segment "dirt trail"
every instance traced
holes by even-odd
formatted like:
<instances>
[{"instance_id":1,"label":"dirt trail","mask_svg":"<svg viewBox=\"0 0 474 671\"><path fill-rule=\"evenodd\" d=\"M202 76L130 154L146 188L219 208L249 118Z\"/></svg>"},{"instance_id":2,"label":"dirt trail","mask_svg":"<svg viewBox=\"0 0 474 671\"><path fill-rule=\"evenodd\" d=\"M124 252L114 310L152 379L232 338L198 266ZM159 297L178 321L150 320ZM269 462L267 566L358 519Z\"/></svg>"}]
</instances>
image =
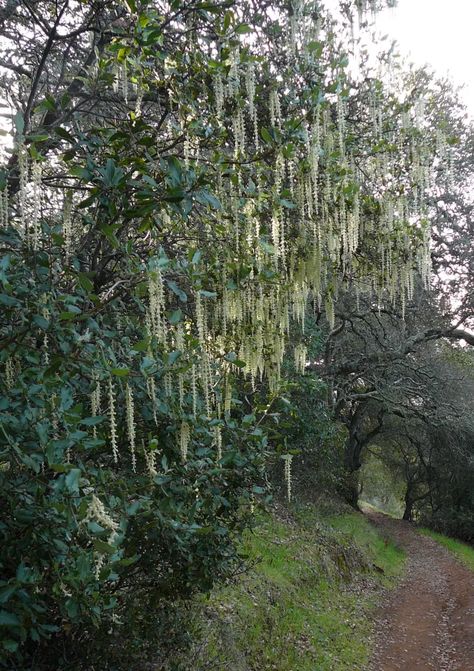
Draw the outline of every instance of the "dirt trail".
<instances>
[{"instance_id":1,"label":"dirt trail","mask_svg":"<svg viewBox=\"0 0 474 671\"><path fill-rule=\"evenodd\" d=\"M405 577L399 586L390 593L380 610L374 648L375 652L370 671L474 671L474 574L458 562L445 549L429 538L422 536L408 523L371 512L370 520L389 537L394 539L407 553L407 568Z\"/></svg>"}]
</instances>

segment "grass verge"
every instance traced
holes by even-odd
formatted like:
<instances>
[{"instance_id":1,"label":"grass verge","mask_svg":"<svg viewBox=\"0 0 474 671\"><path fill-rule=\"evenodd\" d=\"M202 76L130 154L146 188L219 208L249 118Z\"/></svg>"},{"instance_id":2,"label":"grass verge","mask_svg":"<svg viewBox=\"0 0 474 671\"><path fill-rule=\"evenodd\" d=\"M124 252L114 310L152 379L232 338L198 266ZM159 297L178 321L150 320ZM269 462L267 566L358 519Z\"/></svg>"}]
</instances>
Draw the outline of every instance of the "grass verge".
<instances>
[{"instance_id":1,"label":"grass verge","mask_svg":"<svg viewBox=\"0 0 474 671\"><path fill-rule=\"evenodd\" d=\"M431 537L445 547L456 556L456 558L469 568L474 571L474 548L462 542L426 528L424 528L419 531L427 536Z\"/></svg>"},{"instance_id":2,"label":"grass verge","mask_svg":"<svg viewBox=\"0 0 474 671\"><path fill-rule=\"evenodd\" d=\"M304 507L279 516L262 513L257 529L246 537L243 550L250 562L255 562L253 568L230 585L213 593L198 619L198 641L187 669L194 671L231 669L235 671L360 671L366 669L370 651L369 639L371 630L370 614L375 607L382 588L391 584L402 569L404 556L389 540L385 539L359 513L323 514L312 507Z\"/></svg>"}]
</instances>

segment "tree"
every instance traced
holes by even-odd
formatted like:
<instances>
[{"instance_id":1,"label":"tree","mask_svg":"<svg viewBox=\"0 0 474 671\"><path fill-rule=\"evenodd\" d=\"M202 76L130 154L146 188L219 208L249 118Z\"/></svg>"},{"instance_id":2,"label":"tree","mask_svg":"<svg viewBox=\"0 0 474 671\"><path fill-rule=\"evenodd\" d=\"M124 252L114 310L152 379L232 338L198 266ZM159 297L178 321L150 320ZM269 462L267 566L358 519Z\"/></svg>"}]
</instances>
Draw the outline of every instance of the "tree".
<instances>
[{"instance_id":1,"label":"tree","mask_svg":"<svg viewBox=\"0 0 474 671\"><path fill-rule=\"evenodd\" d=\"M429 292L416 277L411 281L405 305L390 303L382 291L377 298L349 288L342 292L336 306L335 327L329 330L324 358L315 363L314 367L328 382L328 403L337 419L347 426L346 465L349 474L354 474L360 468L364 451L371 442L377 441L389 417L394 414L403 418L422 416L425 422L458 415L455 408L456 399L448 399L440 392L434 399L430 386L433 380L440 386L443 379L430 367L429 356L439 360L435 343L441 341L474 343L472 332L474 317L472 301L472 195L464 187L472 178L472 125L466 118L466 113L449 83L435 80L432 75L423 70L401 73L402 99L421 94L425 103L426 122L423 129L424 141L440 144L441 150L436 166L437 178L430 187L425 213L428 227L433 233L431 248L432 278ZM357 479L351 475L350 500L356 504L358 494Z\"/></svg>"}]
</instances>

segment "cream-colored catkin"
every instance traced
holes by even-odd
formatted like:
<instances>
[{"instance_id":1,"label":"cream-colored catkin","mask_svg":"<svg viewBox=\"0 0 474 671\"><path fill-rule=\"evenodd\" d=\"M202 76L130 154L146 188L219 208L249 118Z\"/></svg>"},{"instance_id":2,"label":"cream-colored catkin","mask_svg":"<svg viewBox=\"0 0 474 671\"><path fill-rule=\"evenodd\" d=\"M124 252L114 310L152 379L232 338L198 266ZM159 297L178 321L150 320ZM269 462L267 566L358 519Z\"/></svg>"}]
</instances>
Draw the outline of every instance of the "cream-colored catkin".
<instances>
[{"instance_id":1,"label":"cream-colored catkin","mask_svg":"<svg viewBox=\"0 0 474 671\"><path fill-rule=\"evenodd\" d=\"M104 505L100 499L94 494L92 494L92 498L87 510L83 523L87 523L89 521L94 521L105 529L109 530L110 532L108 539L108 544L113 544L116 538L119 525L106 510ZM101 570L105 562L106 558L105 554L98 551L95 555L95 575L96 579L99 579Z\"/></svg>"},{"instance_id":2,"label":"cream-colored catkin","mask_svg":"<svg viewBox=\"0 0 474 671\"><path fill-rule=\"evenodd\" d=\"M135 452L136 436L135 417L134 404L133 391L129 383L127 382L125 391L126 409L126 416L127 430L130 450L132 463L132 468L133 472L136 472L136 450Z\"/></svg>"},{"instance_id":3,"label":"cream-colored catkin","mask_svg":"<svg viewBox=\"0 0 474 671\"><path fill-rule=\"evenodd\" d=\"M94 494L92 494L92 499L87 510L86 516L84 518L83 523L91 521L95 522L105 529L109 529L110 533L108 539L108 544L113 544L117 536L119 525L107 511L101 500ZM95 552L95 576L97 580L100 578L100 573L105 562L106 558L105 554L101 552Z\"/></svg>"},{"instance_id":4,"label":"cream-colored catkin","mask_svg":"<svg viewBox=\"0 0 474 671\"><path fill-rule=\"evenodd\" d=\"M203 303L202 298L200 291L197 291L195 295L195 307L196 323L200 345L204 349L206 345L206 334L207 328L205 308Z\"/></svg>"},{"instance_id":5,"label":"cream-colored catkin","mask_svg":"<svg viewBox=\"0 0 474 671\"><path fill-rule=\"evenodd\" d=\"M228 414L229 413L231 412L232 398L232 386L228 377L226 377L225 385L224 398L224 413Z\"/></svg>"},{"instance_id":6,"label":"cream-colored catkin","mask_svg":"<svg viewBox=\"0 0 474 671\"><path fill-rule=\"evenodd\" d=\"M143 101L144 93L143 85L141 80L139 80L137 84L137 92L135 106L135 116L137 117L141 116L142 112L142 105Z\"/></svg>"},{"instance_id":7,"label":"cream-colored catkin","mask_svg":"<svg viewBox=\"0 0 474 671\"><path fill-rule=\"evenodd\" d=\"M229 59L231 64L229 70L227 81L227 85L228 93L229 97L235 99L239 95L240 89L240 48L238 44L231 50Z\"/></svg>"},{"instance_id":8,"label":"cream-colored catkin","mask_svg":"<svg viewBox=\"0 0 474 671\"><path fill-rule=\"evenodd\" d=\"M11 390L14 386L14 382L15 378L13 362L10 356L5 362L5 382L7 389Z\"/></svg>"},{"instance_id":9,"label":"cream-colored catkin","mask_svg":"<svg viewBox=\"0 0 474 671\"><path fill-rule=\"evenodd\" d=\"M256 107L255 106L255 111L253 119L253 133L254 139L255 151L258 152L260 151L260 134L259 127L258 112Z\"/></svg>"},{"instance_id":10,"label":"cream-colored catkin","mask_svg":"<svg viewBox=\"0 0 474 671\"><path fill-rule=\"evenodd\" d=\"M234 157L238 158L240 154L244 154L246 142L246 137L244 117L242 109L239 107L233 116L234 149Z\"/></svg>"},{"instance_id":11,"label":"cream-colored catkin","mask_svg":"<svg viewBox=\"0 0 474 671\"><path fill-rule=\"evenodd\" d=\"M53 439L57 440L59 436L59 427L57 409L58 402L58 398L56 394L52 394L50 397L50 406L51 410L50 413L50 417L52 432Z\"/></svg>"},{"instance_id":12,"label":"cream-colored catkin","mask_svg":"<svg viewBox=\"0 0 474 671\"><path fill-rule=\"evenodd\" d=\"M183 464L186 463L187 459L191 433L190 426L186 421L182 421L180 426L179 437L179 441L181 460Z\"/></svg>"},{"instance_id":13,"label":"cream-colored catkin","mask_svg":"<svg viewBox=\"0 0 474 671\"><path fill-rule=\"evenodd\" d=\"M220 425L216 425L214 428L214 441L216 448L216 459L219 463L222 457L222 429Z\"/></svg>"},{"instance_id":14,"label":"cream-colored catkin","mask_svg":"<svg viewBox=\"0 0 474 671\"><path fill-rule=\"evenodd\" d=\"M149 306L150 320L153 333L159 343L166 345L166 328L164 315L165 305L165 297L163 279L159 268L148 273L148 286Z\"/></svg>"},{"instance_id":15,"label":"cream-colored catkin","mask_svg":"<svg viewBox=\"0 0 474 671\"><path fill-rule=\"evenodd\" d=\"M288 502L291 502L292 496L292 475L291 468L293 457L290 453L283 456L284 462L284 477L286 484L286 488L287 498Z\"/></svg>"},{"instance_id":16,"label":"cream-colored catkin","mask_svg":"<svg viewBox=\"0 0 474 671\"><path fill-rule=\"evenodd\" d=\"M97 374L95 372L92 378L94 387L91 393L91 412L92 416L99 416L101 407L101 386L100 381Z\"/></svg>"},{"instance_id":17,"label":"cream-colored catkin","mask_svg":"<svg viewBox=\"0 0 474 671\"><path fill-rule=\"evenodd\" d=\"M164 392L166 397L168 398L172 397L173 393L173 380L172 375L170 371L167 371L164 376Z\"/></svg>"},{"instance_id":18,"label":"cream-colored catkin","mask_svg":"<svg viewBox=\"0 0 474 671\"><path fill-rule=\"evenodd\" d=\"M211 414L211 382L210 365L210 361L208 353L204 350L202 353L201 357L200 376L204 399L204 404L207 418L210 418Z\"/></svg>"},{"instance_id":19,"label":"cream-colored catkin","mask_svg":"<svg viewBox=\"0 0 474 671\"><path fill-rule=\"evenodd\" d=\"M45 366L49 366L50 361L49 346L49 342L48 335L46 332L43 337L43 354L44 362ZM50 317L50 312L46 306L42 309L43 317L48 321Z\"/></svg>"},{"instance_id":20,"label":"cream-colored catkin","mask_svg":"<svg viewBox=\"0 0 474 671\"><path fill-rule=\"evenodd\" d=\"M191 385L192 407L193 415L196 419L197 415L198 396L197 389L197 378L196 365L193 363L191 367Z\"/></svg>"},{"instance_id":21,"label":"cream-colored catkin","mask_svg":"<svg viewBox=\"0 0 474 671\"><path fill-rule=\"evenodd\" d=\"M335 315L334 300L333 295L329 294L327 295L325 305L326 317L328 321L331 332L334 328L335 324Z\"/></svg>"},{"instance_id":22,"label":"cream-colored catkin","mask_svg":"<svg viewBox=\"0 0 474 671\"><path fill-rule=\"evenodd\" d=\"M157 410L156 393L156 385L155 380L153 376L146 377L146 382L147 392L150 399L152 403L152 408L155 425L158 426Z\"/></svg>"},{"instance_id":23,"label":"cream-colored catkin","mask_svg":"<svg viewBox=\"0 0 474 671\"><path fill-rule=\"evenodd\" d=\"M31 174L32 172L32 195L31 224L31 238L32 246L35 250L38 248L40 232L41 199L41 193L42 167L40 162L34 161L32 165Z\"/></svg>"},{"instance_id":24,"label":"cream-colored catkin","mask_svg":"<svg viewBox=\"0 0 474 671\"><path fill-rule=\"evenodd\" d=\"M337 131L339 142L339 150L342 156L344 156L346 143L345 142L346 123L345 110L345 106L344 99L340 91L339 91L337 95Z\"/></svg>"},{"instance_id":25,"label":"cream-colored catkin","mask_svg":"<svg viewBox=\"0 0 474 671\"><path fill-rule=\"evenodd\" d=\"M280 98L277 90L273 89L270 94L269 104L270 110L270 119L272 126L276 126L281 132L282 126L282 120Z\"/></svg>"},{"instance_id":26,"label":"cream-colored catkin","mask_svg":"<svg viewBox=\"0 0 474 671\"><path fill-rule=\"evenodd\" d=\"M307 361L307 347L302 343L300 343L295 346L294 351L294 359L296 371L304 375L306 369Z\"/></svg>"},{"instance_id":27,"label":"cream-colored catkin","mask_svg":"<svg viewBox=\"0 0 474 671\"><path fill-rule=\"evenodd\" d=\"M94 573L96 580L99 580L100 578L101 571L105 563L106 559L106 555L104 553L96 552L95 555L94 569Z\"/></svg>"},{"instance_id":28,"label":"cream-colored catkin","mask_svg":"<svg viewBox=\"0 0 474 671\"><path fill-rule=\"evenodd\" d=\"M93 388L91 392L91 413L92 417L96 417L100 415L101 393L101 387L100 382L96 373L94 373L92 377ZM93 426L93 434L94 438L97 438L97 430L96 426Z\"/></svg>"},{"instance_id":29,"label":"cream-colored catkin","mask_svg":"<svg viewBox=\"0 0 474 671\"><path fill-rule=\"evenodd\" d=\"M115 400L115 385L113 381L112 377L109 377L108 382L109 419L110 431L110 436L113 458L115 463L119 462L118 461L118 450L117 427L116 419Z\"/></svg>"},{"instance_id":30,"label":"cream-colored catkin","mask_svg":"<svg viewBox=\"0 0 474 671\"><path fill-rule=\"evenodd\" d=\"M120 82L121 86L121 92L123 97L126 104L128 104L129 84L128 71L127 64L125 61L121 66L120 70L121 80Z\"/></svg>"},{"instance_id":31,"label":"cream-colored catkin","mask_svg":"<svg viewBox=\"0 0 474 671\"><path fill-rule=\"evenodd\" d=\"M213 78L213 84L215 100L216 115L218 120L222 122L224 115L225 90L223 80L221 74L217 73Z\"/></svg>"},{"instance_id":32,"label":"cream-colored catkin","mask_svg":"<svg viewBox=\"0 0 474 671\"><path fill-rule=\"evenodd\" d=\"M185 393L185 382L184 375L182 372L178 372L177 376L178 384L178 395L180 408L183 409L184 405Z\"/></svg>"},{"instance_id":33,"label":"cream-colored catkin","mask_svg":"<svg viewBox=\"0 0 474 671\"><path fill-rule=\"evenodd\" d=\"M27 198L28 181L29 163L27 149L22 143L18 149L19 186L19 205L21 226L27 246L30 244L30 235L28 217L28 196Z\"/></svg>"},{"instance_id":34,"label":"cream-colored catkin","mask_svg":"<svg viewBox=\"0 0 474 671\"><path fill-rule=\"evenodd\" d=\"M251 60L247 65L245 83L246 83L246 87L248 106L249 115L252 120L254 120L256 114L255 103L256 84L255 83L255 68L254 64Z\"/></svg>"},{"instance_id":35,"label":"cream-colored catkin","mask_svg":"<svg viewBox=\"0 0 474 671\"><path fill-rule=\"evenodd\" d=\"M105 529L110 530L112 538L114 538L119 526L118 524L106 510L104 505L100 499L94 494L93 493L83 522L93 521L97 523Z\"/></svg>"},{"instance_id":36,"label":"cream-colored catkin","mask_svg":"<svg viewBox=\"0 0 474 671\"><path fill-rule=\"evenodd\" d=\"M7 184L4 189L0 193L0 227L7 228L9 223L9 190Z\"/></svg>"},{"instance_id":37,"label":"cream-colored catkin","mask_svg":"<svg viewBox=\"0 0 474 671\"><path fill-rule=\"evenodd\" d=\"M149 447L150 448L146 450L144 442L142 439L141 445L148 473L151 478L154 478L158 473L156 466L156 461L158 452L157 447L157 441L152 442Z\"/></svg>"},{"instance_id":38,"label":"cream-colored catkin","mask_svg":"<svg viewBox=\"0 0 474 671\"><path fill-rule=\"evenodd\" d=\"M68 191L65 196L63 207L63 222L62 226L66 259L71 255L73 248L73 234L72 211L72 192Z\"/></svg>"},{"instance_id":39,"label":"cream-colored catkin","mask_svg":"<svg viewBox=\"0 0 474 671\"><path fill-rule=\"evenodd\" d=\"M175 346L177 350L184 354L185 350L184 332L182 323L178 323L176 328L175 339ZM185 398L185 376L182 371L178 371L177 375L179 403L181 410L184 406Z\"/></svg>"}]
</instances>

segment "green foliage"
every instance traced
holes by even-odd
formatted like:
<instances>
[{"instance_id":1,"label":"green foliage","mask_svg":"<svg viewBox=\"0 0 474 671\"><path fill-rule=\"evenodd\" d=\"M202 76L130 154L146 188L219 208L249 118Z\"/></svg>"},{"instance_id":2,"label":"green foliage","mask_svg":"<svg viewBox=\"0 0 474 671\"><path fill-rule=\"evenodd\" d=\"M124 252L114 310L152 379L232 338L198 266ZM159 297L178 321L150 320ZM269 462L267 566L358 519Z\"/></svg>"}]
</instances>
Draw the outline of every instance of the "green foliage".
<instances>
[{"instance_id":1,"label":"green foliage","mask_svg":"<svg viewBox=\"0 0 474 671\"><path fill-rule=\"evenodd\" d=\"M194 436L187 463L182 464L173 409L178 399L164 396L158 401L154 418L143 372L153 369L160 375L181 365L180 357L154 357L137 345L142 334L134 317L125 323L116 319L123 307L118 299L98 314L87 308L89 287L76 275L75 280L53 278L57 250L26 256L14 232L2 232L1 245L10 251L1 261L6 323L2 333L5 345L0 356L7 373L1 389L0 462L0 574L2 642L4 653L14 653L10 668L29 668L28 654L47 637L74 639L75 644L63 660L51 642L43 651L44 659L55 658L56 669L91 663L77 642L110 630L116 639L140 638L141 620L151 621L169 603L210 588L216 580L232 571L237 558L233 540L248 523L248 508L253 484L258 481L265 449L263 432L252 429L252 420L227 419L223 428L225 456L216 464L213 423L203 415L189 416ZM125 383L134 390L136 431L147 439L137 446L135 471L128 443L125 417L117 415L118 464L114 460L109 434L110 418L105 384L109 379L114 381L117 405L125 407ZM93 417L90 407L90 394L98 380L103 383L102 413ZM103 519L92 511L94 496L104 505ZM131 621L129 613L137 611L136 603L145 612ZM140 314L140 298L135 299Z\"/></svg>"},{"instance_id":2,"label":"green foliage","mask_svg":"<svg viewBox=\"0 0 474 671\"><path fill-rule=\"evenodd\" d=\"M341 491L345 476L343 460L345 435L344 429L335 421L327 402L328 390L326 383L320 378L320 370L316 363L322 356L324 334L312 316L306 316L303 337L294 329L291 334L293 346L285 357L283 364L283 371L285 383L281 385L278 396L274 398L263 423L269 441L275 449L275 458L268 463L268 471L275 493L286 498L286 484L283 480L284 472L281 456L287 454L293 455L291 470L293 474L292 481L295 498L300 501L315 501L322 498L328 493L332 495ZM304 347L306 367L303 372L295 363L295 350L302 343Z\"/></svg>"},{"instance_id":3,"label":"green foliage","mask_svg":"<svg viewBox=\"0 0 474 671\"><path fill-rule=\"evenodd\" d=\"M421 502L417 508L417 522L424 525L429 525L432 529L441 533L454 536L470 544L474 541L474 525L473 518L474 502L472 494L472 488L474 480L472 471L467 468L460 482L450 488L442 486L437 486L433 498L435 509L427 502ZM442 476L440 472L435 475L440 478L437 484L442 483Z\"/></svg>"}]
</instances>

